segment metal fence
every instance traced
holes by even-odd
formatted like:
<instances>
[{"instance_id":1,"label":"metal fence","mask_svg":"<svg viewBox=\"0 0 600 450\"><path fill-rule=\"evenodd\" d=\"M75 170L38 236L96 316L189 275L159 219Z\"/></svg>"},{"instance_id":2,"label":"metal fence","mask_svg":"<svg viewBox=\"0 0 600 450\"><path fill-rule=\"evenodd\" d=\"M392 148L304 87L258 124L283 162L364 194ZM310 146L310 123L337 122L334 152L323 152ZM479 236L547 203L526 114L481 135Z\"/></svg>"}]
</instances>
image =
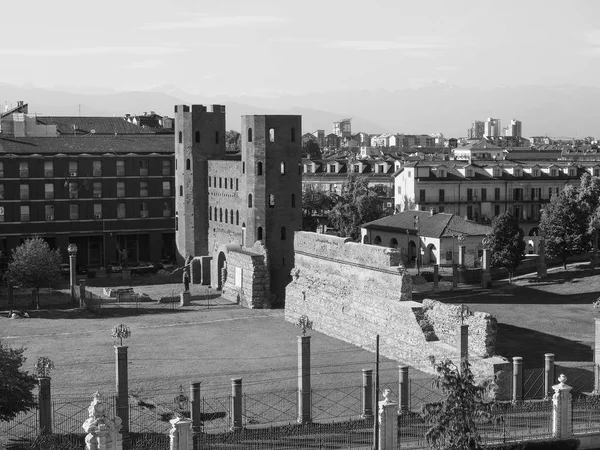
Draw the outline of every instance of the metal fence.
<instances>
[{"instance_id":1,"label":"metal fence","mask_svg":"<svg viewBox=\"0 0 600 450\"><path fill-rule=\"evenodd\" d=\"M434 382L435 378L431 377L432 378L412 379L409 380L409 410L415 412L419 412L425 404L440 402L444 397L443 392L435 387Z\"/></svg>"},{"instance_id":2,"label":"metal fence","mask_svg":"<svg viewBox=\"0 0 600 450\"><path fill-rule=\"evenodd\" d=\"M572 403L572 426L574 435L592 433L600 433L600 400L596 396L592 397L574 399Z\"/></svg>"}]
</instances>

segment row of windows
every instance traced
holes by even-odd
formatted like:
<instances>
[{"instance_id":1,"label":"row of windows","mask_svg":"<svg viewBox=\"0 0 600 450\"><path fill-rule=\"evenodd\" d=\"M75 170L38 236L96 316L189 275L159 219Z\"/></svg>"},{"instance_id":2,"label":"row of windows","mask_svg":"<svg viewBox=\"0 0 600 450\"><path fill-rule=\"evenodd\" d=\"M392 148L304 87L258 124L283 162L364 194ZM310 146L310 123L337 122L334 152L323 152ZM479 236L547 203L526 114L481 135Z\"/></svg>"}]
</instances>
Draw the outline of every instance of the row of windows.
<instances>
[{"instance_id":1,"label":"row of windows","mask_svg":"<svg viewBox=\"0 0 600 450\"><path fill-rule=\"evenodd\" d=\"M275 195L270 193L269 198L269 202L268 206L270 207L274 207L275 205ZM253 198L252 194L248 194L248 199L247 203L249 209L253 207ZM295 194L291 194L291 207L294 208L296 207L296 199Z\"/></svg>"},{"instance_id":2,"label":"row of windows","mask_svg":"<svg viewBox=\"0 0 600 450\"><path fill-rule=\"evenodd\" d=\"M220 135L219 131L215 131L214 138L215 145L220 143ZM200 142L200 138L201 136L200 131L196 131L195 134L195 142L198 143ZM182 131L178 131L178 141L180 144L183 143L183 135Z\"/></svg>"},{"instance_id":3,"label":"row of windows","mask_svg":"<svg viewBox=\"0 0 600 450\"><path fill-rule=\"evenodd\" d=\"M75 204L69 204L69 217L62 218L56 217L54 205L45 205L44 210L44 221L64 220L68 219L75 220L85 219L85 217L80 217L79 210L79 205ZM20 205L20 222L29 222L31 218L29 205ZM102 204L93 204L93 217L87 217L87 219L103 219ZM149 218L149 207L147 202L141 202L139 205L139 217L144 218ZM117 206L117 219L127 218L126 203L119 203ZM171 217L173 212L166 201L163 206L162 217ZM0 222L5 222L5 210L0 207ZM136 214L132 217L138 217Z\"/></svg>"},{"instance_id":4,"label":"row of windows","mask_svg":"<svg viewBox=\"0 0 600 450\"><path fill-rule=\"evenodd\" d=\"M275 130L274 128L270 128L268 132L269 136L269 142L275 142ZM296 142L296 135L295 128L292 127L290 131L290 141L292 142ZM252 142L253 140L253 132L252 128L248 128L247 133L247 142Z\"/></svg>"},{"instance_id":5,"label":"row of windows","mask_svg":"<svg viewBox=\"0 0 600 450\"><path fill-rule=\"evenodd\" d=\"M79 193L82 188L89 189L87 181L80 183L74 182L65 182L65 186L68 190L68 198L74 199L79 198ZM44 183L44 199L55 199L55 183ZM23 182L20 186L20 200L30 200L30 185ZM92 182L92 190L93 198L103 198L102 186L102 182ZM116 182L116 198L126 197L127 195L125 182ZM139 184L139 197L149 197L148 181L141 181ZM165 197L171 196L171 182L167 181L163 181L162 186L162 196ZM4 184L0 184L0 200L5 198L5 193Z\"/></svg>"},{"instance_id":6,"label":"row of windows","mask_svg":"<svg viewBox=\"0 0 600 450\"><path fill-rule=\"evenodd\" d=\"M538 200L542 199L543 192L543 188L531 188L530 192L528 192L523 188L514 188L509 190L507 200L515 201L532 200ZM477 189L467 188L466 193L466 201L480 201L485 202L491 200L497 201L502 200L501 188L494 188L494 194L492 199L491 195L488 199L488 192L486 188ZM427 193L425 189L420 189L418 202L437 201L443 202L446 201L457 201L461 199L461 197L451 198L446 197L445 190L443 189L439 189L437 198L427 198ZM554 193L558 194L561 188L557 187L548 187L548 194L547 199L550 199ZM398 194L401 194L401 187L398 185ZM524 194L530 193L529 198Z\"/></svg>"},{"instance_id":7,"label":"row of windows","mask_svg":"<svg viewBox=\"0 0 600 450\"><path fill-rule=\"evenodd\" d=\"M29 162L25 161L21 161L19 164L19 176L22 178L26 178L30 177L30 169ZM54 162L52 161L44 161L44 177L55 177ZM102 176L102 165L103 161L95 160L92 163L92 177L98 177ZM68 166L68 172L69 176L79 176L79 165L78 161L69 161ZM139 176L148 176L149 172L149 160L139 160ZM116 176L125 176L125 160L115 160L116 168ZM162 176L171 176L171 161L167 160L162 160ZM4 177L4 163L0 161L0 177Z\"/></svg>"},{"instance_id":8,"label":"row of windows","mask_svg":"<svg viewBox=\"0 0 600 450\"><path fill-rule=\"evenodd\" d=\"M210 177L209 175L208 180L208 187L214 187L223 188L223 184L225 189L234 189L234 180L231 176L230 178L224 177L218 177L218 186L217 183L217 176ZM235 191L239 190L239 179L235 177Z\"/></svg>"}]
</instances>

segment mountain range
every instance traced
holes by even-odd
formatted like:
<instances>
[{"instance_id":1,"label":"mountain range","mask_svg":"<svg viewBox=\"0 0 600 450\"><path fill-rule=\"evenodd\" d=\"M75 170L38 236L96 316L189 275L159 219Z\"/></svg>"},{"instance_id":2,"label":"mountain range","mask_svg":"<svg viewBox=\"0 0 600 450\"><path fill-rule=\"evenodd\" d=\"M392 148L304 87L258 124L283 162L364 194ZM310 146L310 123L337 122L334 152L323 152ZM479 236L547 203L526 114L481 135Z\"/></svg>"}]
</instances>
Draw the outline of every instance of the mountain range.
<instances>
[{"instance_id":1,"label":"mountain range","mask_svg":"<svg viewBox=\"0 0 600 450\"><path fill-rule=\"evenodd\" d=\"M20 100L29 104L29 112L41 115L121 116L152 111L173 117L173 106L177 104L225 104L227 108L227 129L240 129L240 114L302 114L304 132L324 129L327 134L332 128L332 122L348 117L352 118L352 132L422 134L443 133L447 137L465 136L472 121L492 117L500 119L505 127L513 118L523 121L523 136L546 135L557 137L600 136L600 88L570 85L554 86L509 86L490 89L467 88L439 83L434 83L417 89L314 92L300 95L281 95L268 97L216 95L212 96L190 94L172 85L159 86L150 90L119 92L106 88L70 88L66 86L50 89L0 83L0 100L10 107Z\"/></svg>"}]
</instances>

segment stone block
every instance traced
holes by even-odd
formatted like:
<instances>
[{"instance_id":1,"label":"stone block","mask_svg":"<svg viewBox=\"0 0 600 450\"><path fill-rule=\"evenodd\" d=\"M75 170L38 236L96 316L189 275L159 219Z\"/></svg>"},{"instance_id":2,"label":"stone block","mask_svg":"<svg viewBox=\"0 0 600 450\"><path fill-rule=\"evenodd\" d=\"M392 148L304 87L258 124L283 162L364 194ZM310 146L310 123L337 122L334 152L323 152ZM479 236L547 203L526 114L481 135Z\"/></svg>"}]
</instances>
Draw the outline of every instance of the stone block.
<instances>
[{"instance_id":1,"label":"stone block","mask_svg":"<svg viewBox=\"0 0 600 450\"><path fill-rule=\"evenodd\" d=\"M180 306L189 306L191 303L191 295L188 290L187 292L182 292L180 295Z\"/></svg>"}]
</instances>

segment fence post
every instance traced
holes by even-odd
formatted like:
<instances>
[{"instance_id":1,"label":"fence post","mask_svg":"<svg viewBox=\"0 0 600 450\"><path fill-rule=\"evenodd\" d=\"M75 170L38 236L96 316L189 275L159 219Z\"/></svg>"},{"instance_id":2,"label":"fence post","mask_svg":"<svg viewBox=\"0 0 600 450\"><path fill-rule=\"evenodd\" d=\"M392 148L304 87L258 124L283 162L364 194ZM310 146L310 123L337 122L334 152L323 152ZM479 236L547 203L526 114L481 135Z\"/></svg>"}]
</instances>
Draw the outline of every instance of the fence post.
<instances>
[{"instance_id":1,"label":"fence post","mask_svg":"<svg viewBox=\"0 0 600 450\"><path fill-rule=\"evenodd\" d=\"M548 399L552 393L552 383L555 378L555 364L554 366L555 355L551 353L545 353L544 376L544 399Z\"/></svg>"},{"instance_id":2,"label":"fence post","mask_svg":"<svg viewBox=\"0 0 600 450\"><path fill-rule=\"evenodd\" d=\"M232 419L231 428L232 431L237 431L242 429L242 378L232 378L231 381L232 390L231 399L231 415Z\"/></svg>"},{"instance_id":3,"label":"fence post","mask_svg":"<svg viewBox=\"0 0 600 450\"><path fill-rule=\"evenodd\" d=\"M512 401L514 402L523 401L523 372L522 368L523 362L523 358L517 356L513 358L513 384Z\"/></svg>"},{"instance_id":4,"label":"fence post","mask_svg":"<svg viewBox=\"0 0 600 450\"><path fill-rule=\"evenodd\" d=\"M594 357L594 392L597 396L600 392L600 318L595 318L595 334Z\"/></svg>"},{"instance_id":5,"label":"fence post","mask_svg":"<svg viewBox=\"0 0 600 450\"><path fill-rule=\"evenodd\" d=\"M371 418L374 416L373 407L373 396L372 369L362 369L362 418Z\"/></svg>"},{"instance_id":6,"label":"fence post","mask_svg":"<svg viewBox=\"0 0 600 450\"><path fill-rule=\"evenodd\" d=\"M40 430L45 432L52 433L52 414L51 391L51 386L50 377L39 377L38 380L39 395L38 399L39 413L39 422Z\"/></svg>"},{"instance_id":7,"label":"fence post","mask_svg":"<svg viewBox=\"0 0 600 450\"><path fill-rule=\"evenodd\" d=\"M404 365L399 367L399 413L404 413L408 412L409 408L408 406L409 402L409 366Z\"/></svg>"},{"instance_id":8,"label":"fence post","mask_svg":"<svg viewBox=\"0 0 600 450\"><path fill-rule=\"evenodd\" d=\"M379 424L379 434L378 438L379 444L379 450L397 450L398 448L397 440L398 430L398 414L397 412L398 404L389 399L391 392L388 388L383 392L384 400L379 402L378 418Z\"/></svg>"},{"instance_id":9,"label":"fence post","mask_svg":"<svg viewBox=\"0 0 600 450\"><path fill-rule=\"evenodd\" d=\"M438 264L434 264L433 269L433 286L434 290L438 290L439 278L439 266Z\"/></svg>"},{"instance_id":10,"label":"fence post","mask_svg":"<svg viewBox=\"0 0 600 450\"><path fill-rule=\"evenodd\" d=\"M300 423L310 423L312 414L311 395L310 368L310 336L298 336L298 417L297 421Z\"/></svg>"},{"instance_id":11,"label":"fence post","mask_svg":"<svg viewBox=\"0 0 600 450\"><path fill-rule=\"evenodd\" d=\"M190 397L191 405L190 410L193 428L193 432L200 432L202 423L200 414L201 408L200 403L201 397L200 393L201 382L196 382L194 383L190 383Z\"/></svg>"},{"instance_id":12,"label":"fence post","mask_svg":"<svg viewBox=\"0 0 600 450\"><path fill-rule=\"evenodd\" d=\"M116 408L117 415L121 420L122 426L121 430L122 438L123 450L129 450L130 445L129 426L128 379L127 356L128 346L115 346L116 366L116 393L117 391Z\"/></svg>"},{"instance_id":13,"label":"fence post","mask_svg":"<svg viewBox=\"0 0 600 450\"><path fill-rule=\"evenodd\" d=\"M192 420L178 417L170 420L172 428L169 430L170 444L170 450L193 450L193 443Z\"/></svg>"},{"instance_id":14,"label":"fence post","mask_svg":"<svg viewBox=\"0 0 600 450\"><path fill-rule=\"evenodd\" d=\"M572 408L571 395L570 391L573 387L566 385L567 377L562 373L558 378L559 384L552 386L554 391L553 400L553 413L552 417L553 421L552 425L553 435L554 438L568 438L572 437Z\"/></svg>"},{"instance_id":15,"label":"fence post","mask_svg":"<svg viewBox=\"0 0 600 450\"><path fill-rule=\"evenodd\" d=\"M460 353L460 358L461 364L463 360L468 360L468 335L469 325L461 324L458 337Z\"/></svg>"}]
</instances>

